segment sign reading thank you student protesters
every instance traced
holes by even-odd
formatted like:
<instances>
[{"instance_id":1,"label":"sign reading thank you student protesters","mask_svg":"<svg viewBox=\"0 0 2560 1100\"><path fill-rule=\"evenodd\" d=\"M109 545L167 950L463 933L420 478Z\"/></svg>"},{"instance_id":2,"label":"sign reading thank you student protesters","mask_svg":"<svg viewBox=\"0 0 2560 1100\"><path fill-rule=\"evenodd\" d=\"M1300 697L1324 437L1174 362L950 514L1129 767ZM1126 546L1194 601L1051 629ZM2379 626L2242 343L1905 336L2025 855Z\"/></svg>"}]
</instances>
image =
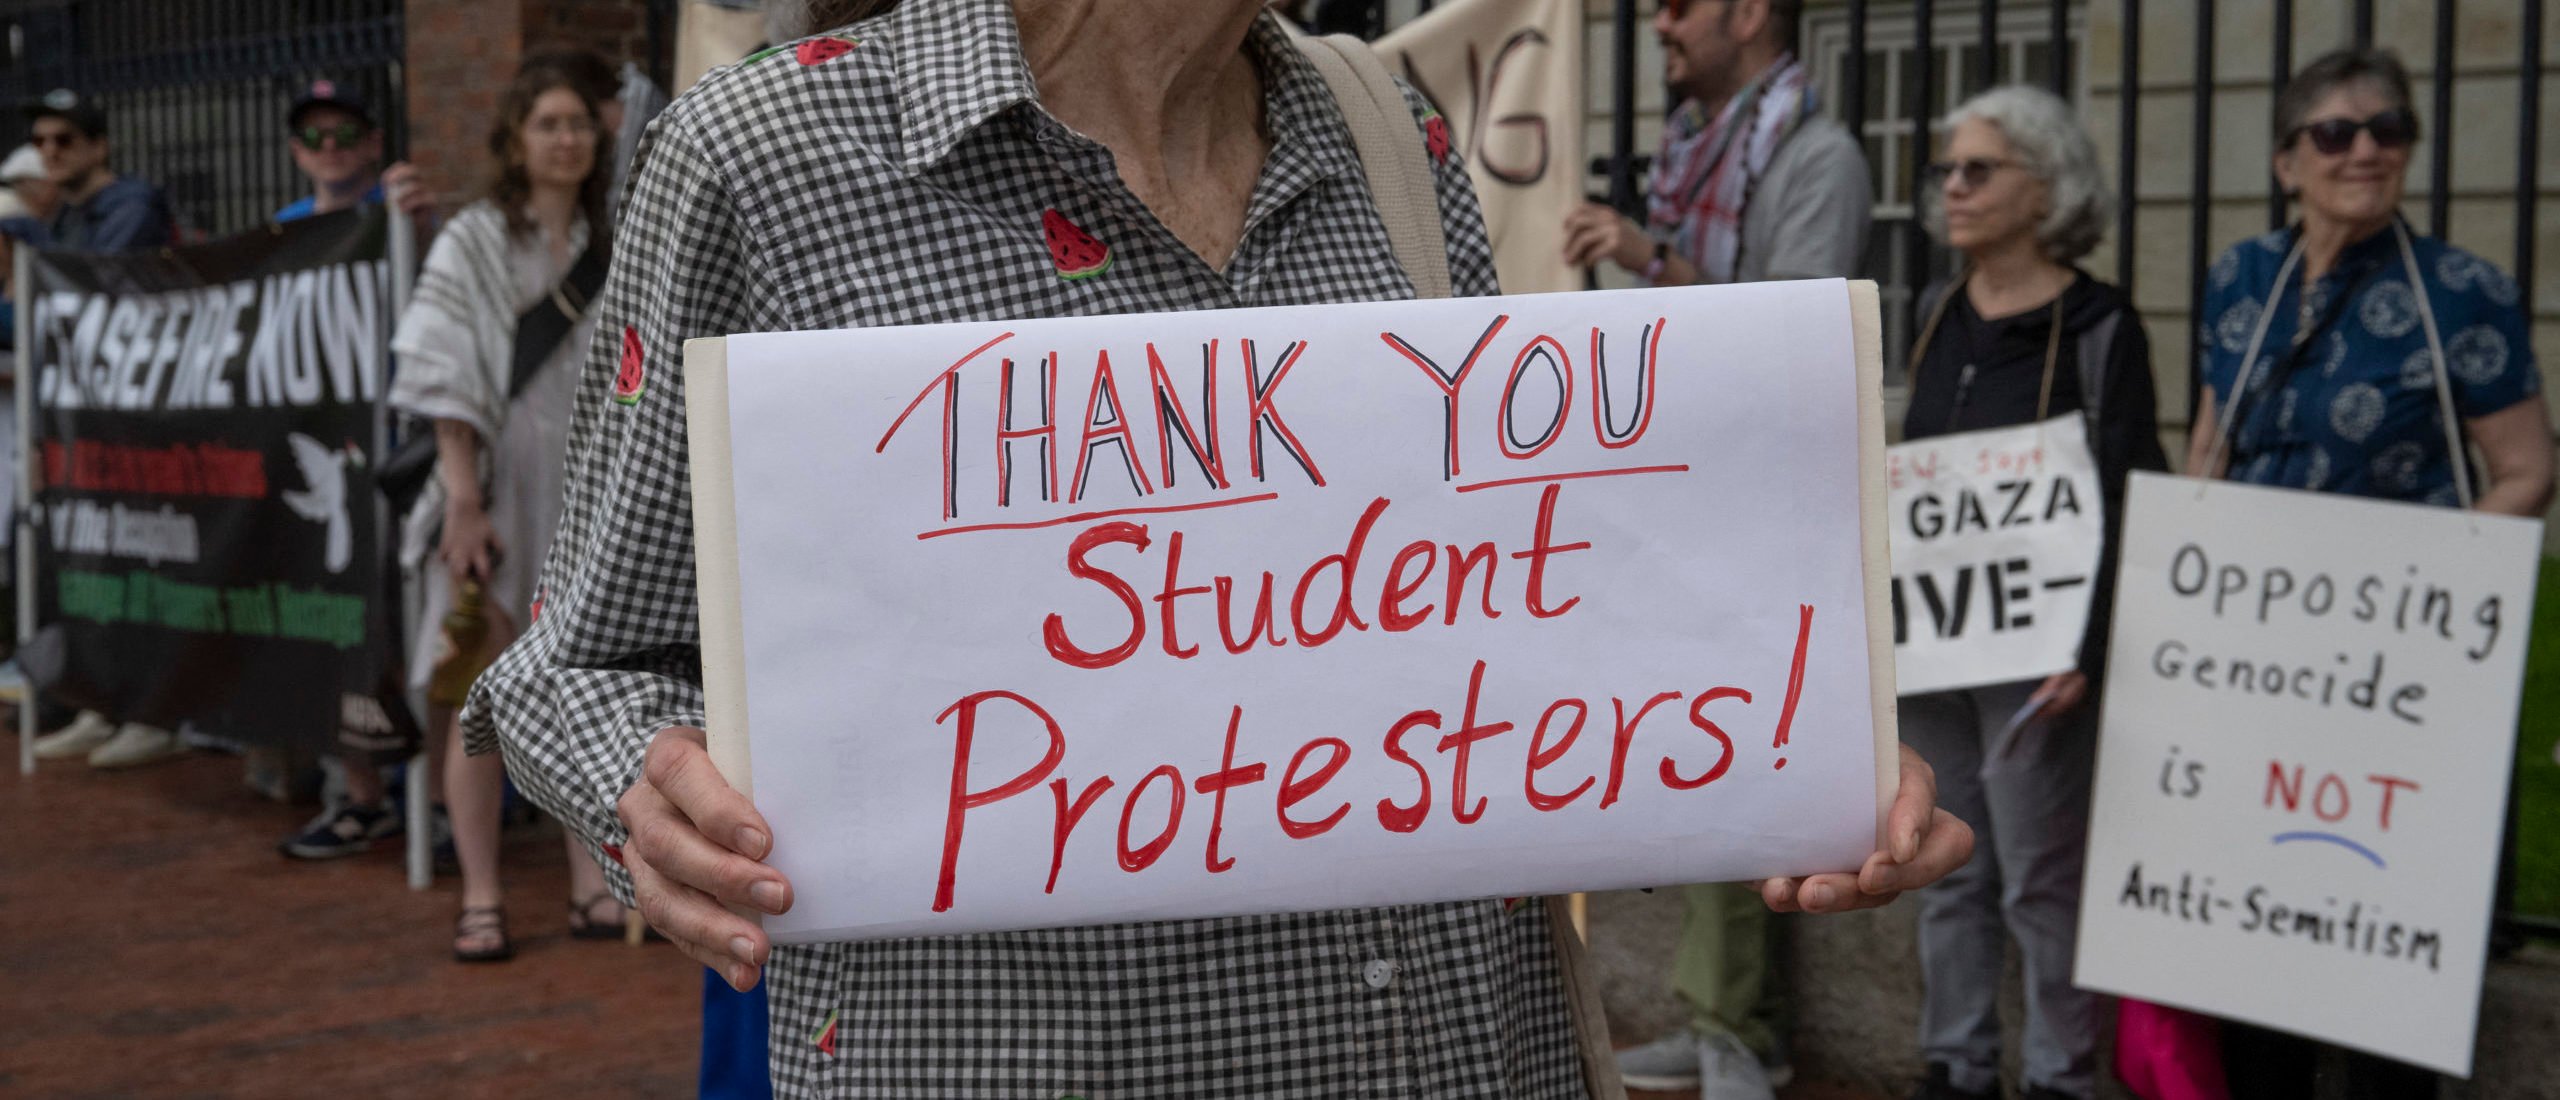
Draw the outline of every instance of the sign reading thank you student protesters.
<instances>
[{"instance_id":1,"label":"sign reading thank you student protesters","mask_svg":"<svg viewBox=\"0 0 2560 1100\"><path fill-rule=\"evenodd\" d=\"M772 334L698 343L687 352L706 665L715 751L745 723L752 795L775 829L774 864L795 883L795 907L766 925L783 941L881 937L1508 896L1855 869L1875 845L1881 789L1894 782L1874 346L1858 337L1862 286L1835 281Z\"/></svg>"}]
</instances>

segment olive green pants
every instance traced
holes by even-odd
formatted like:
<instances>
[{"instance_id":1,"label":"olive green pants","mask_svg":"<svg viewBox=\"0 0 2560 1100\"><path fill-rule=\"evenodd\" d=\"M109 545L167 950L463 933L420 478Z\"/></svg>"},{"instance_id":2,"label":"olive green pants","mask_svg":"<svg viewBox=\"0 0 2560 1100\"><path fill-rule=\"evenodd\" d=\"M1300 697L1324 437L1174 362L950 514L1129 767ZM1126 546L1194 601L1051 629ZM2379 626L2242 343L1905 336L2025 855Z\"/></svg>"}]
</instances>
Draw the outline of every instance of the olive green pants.
<instances>
[{"instance_id":1,"label":"olive green pants","mask_svg":"<svg viewBox=\"0 0 2560 1100\"><path fill-rule=\"evenodd\" d=\"M1765 1060L1773 1054L1783 1023L1784 1004L1772 971L1774 921L1757 893L1741 885L1714 884L1684 887L1686 910L1673 962L1673 991L1691 1010L1693 1028L1702 1034L1730 1034Z\"/></svg>"}]
</instances>

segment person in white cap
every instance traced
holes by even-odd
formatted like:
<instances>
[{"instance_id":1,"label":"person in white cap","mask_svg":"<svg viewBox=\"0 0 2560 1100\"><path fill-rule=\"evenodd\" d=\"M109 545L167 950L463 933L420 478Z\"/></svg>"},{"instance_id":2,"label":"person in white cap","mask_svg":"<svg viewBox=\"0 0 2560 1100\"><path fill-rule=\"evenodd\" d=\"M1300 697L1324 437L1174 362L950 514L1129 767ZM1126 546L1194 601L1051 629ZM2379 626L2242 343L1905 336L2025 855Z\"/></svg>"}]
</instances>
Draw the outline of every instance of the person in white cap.
<instances>
[{"instance_id":1,"label":"person in white cap","mask_svg":"<svg viewBox=\"0 0 2560 1100\"><path fill-rule=\"evenodd\" d=\"M11 245L20 240L40 243L48 239L45 224L60 207L60 190L47 176L40 156L33 145L22 145L0 161L0 226L0 299L0 339L0 348L14 347L14 296L7 294L9 276L14 269ZM7 534L0 531L0 545L6 545Z\"/></svg>"},{"instance_id":2,"label":"person in white cap","mask_svg":"<svg viewBox=\"0 0 2560 1100\"><path fill-rule=\"evenodd\" d=\"M60 205L60 190L46 175L41 157L32 144L19 146L0 162L0 185L5 185L6 191L0 191L0 232L7 232L7 224L17 219L27 219L38 225L51 217Z\"/></svg>"}]
</instances>

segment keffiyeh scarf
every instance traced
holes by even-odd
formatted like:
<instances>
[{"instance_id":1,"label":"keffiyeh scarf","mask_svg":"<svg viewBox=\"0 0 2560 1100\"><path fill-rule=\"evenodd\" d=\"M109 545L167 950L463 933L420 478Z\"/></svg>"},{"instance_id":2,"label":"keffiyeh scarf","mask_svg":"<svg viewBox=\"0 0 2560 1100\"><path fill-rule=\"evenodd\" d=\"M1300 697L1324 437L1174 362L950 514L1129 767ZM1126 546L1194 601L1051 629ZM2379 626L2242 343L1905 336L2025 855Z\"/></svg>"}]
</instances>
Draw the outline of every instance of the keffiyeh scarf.
<instances>
[{"instance_id":1,"label":"keffiyeh scarf","mask_svg":"<svg viewBox=\"0 0 2560 1100\"><path fill-rule=\"evenodd\" d=\"M1738 269L1741 219L1753 189L1787 136L1818 108L1817 96L1809 86L1805 68L1791 54L1737 94L1710 120L1696 100L1685 101L1669 120L1661 155L1651 170L1648 203L1649 229L1700 268L1708 282L1732 282Z\"/></svg>"}]
</instances>

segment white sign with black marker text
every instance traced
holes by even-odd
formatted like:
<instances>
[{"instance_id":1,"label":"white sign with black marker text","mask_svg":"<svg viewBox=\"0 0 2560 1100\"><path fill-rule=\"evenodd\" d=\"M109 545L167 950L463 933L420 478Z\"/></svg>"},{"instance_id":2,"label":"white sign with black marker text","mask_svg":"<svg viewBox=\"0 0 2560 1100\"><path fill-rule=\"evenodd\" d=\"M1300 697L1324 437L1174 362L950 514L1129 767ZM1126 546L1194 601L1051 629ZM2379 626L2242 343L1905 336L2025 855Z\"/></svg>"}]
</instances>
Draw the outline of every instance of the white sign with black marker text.
<instances>
[{"instance_id":1,"label":"white sign with black marker text","mask_svg":"<svg viewBox=\"0 0 2560 1100\"><path fill-rule=\"evenodd\" d=\"M2073 412L2040 422L1900 443L1888 451L1887 474L1891 510L1897 685L1903 695L2031 679L2069 670L2078 662L2103 535L2102 501L2083 416Z\"/></svg>"},{"instance_id":2,"label":"white sign with black marker text","mask_svg":"<svg viewBox=\"0 0 2560 1100\"><path fill-rule=\"evenodd\" d=\"M2075 974L2082 987L2190 1008L2348 1045L2461 1076L2469 1073L2541 533L2538 521L2355 498L2134 473L2130 481Z\"/></svg>"}]
</instances>

